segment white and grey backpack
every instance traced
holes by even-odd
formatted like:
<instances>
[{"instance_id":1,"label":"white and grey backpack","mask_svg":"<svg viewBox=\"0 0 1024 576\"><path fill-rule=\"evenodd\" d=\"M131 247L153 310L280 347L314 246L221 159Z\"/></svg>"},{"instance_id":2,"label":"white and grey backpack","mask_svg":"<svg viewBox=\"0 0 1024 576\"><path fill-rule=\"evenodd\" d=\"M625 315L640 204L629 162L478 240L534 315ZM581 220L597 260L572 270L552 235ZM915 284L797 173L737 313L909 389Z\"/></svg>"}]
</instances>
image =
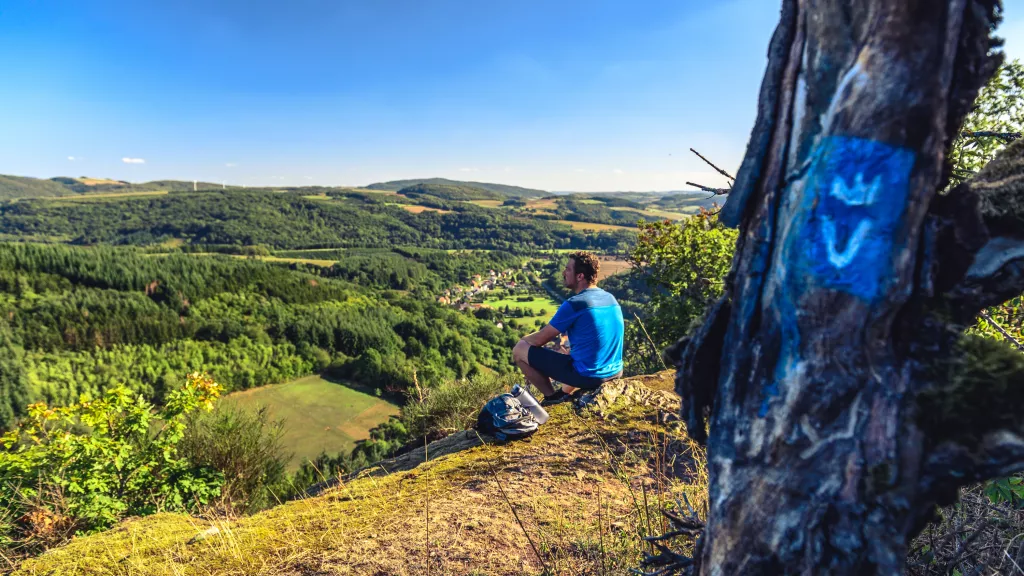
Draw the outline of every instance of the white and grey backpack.
<instances>
[{"instance_id":1,"label":"white and grey backpack","mask_svg":"<svg viewBox=\"0 0 1024 576\"><path fill-rule=\"evenodd\" d=\"M488 401L478 415L477 424L478 431L489 435L502 442L524 438L533 434L539 428L539 423L531 412L517 399L511 394L505 393L497 396Z\"/></svg>"}]
</instances>

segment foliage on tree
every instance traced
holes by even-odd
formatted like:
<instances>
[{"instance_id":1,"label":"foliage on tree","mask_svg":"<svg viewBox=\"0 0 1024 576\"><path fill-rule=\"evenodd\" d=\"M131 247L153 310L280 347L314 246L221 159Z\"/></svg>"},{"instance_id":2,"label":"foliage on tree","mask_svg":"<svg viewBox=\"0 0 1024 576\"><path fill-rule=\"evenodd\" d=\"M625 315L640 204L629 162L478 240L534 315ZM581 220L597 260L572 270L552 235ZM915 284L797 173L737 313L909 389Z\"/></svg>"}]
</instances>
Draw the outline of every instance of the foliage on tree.
<instances>
[{"instance_id":1,"label":"foliage on tree","mask_svg":"<svg viewBox=\"0 0 1024 576\"><path fill-rule=\"evenodd\" d=\"M23 363L24 352L16 342L6 321L0 318L0 429L6 430L13 426L17 418L24 415L26 406L30 401L30 391L27 371Z\"/></svg>"},{"instance_id":2,"label":"foliage on tree","mask_svg":"<svg viewBox=\"0 0 1024 576\"><path fill-rule=\"evenodd\" d=\"M650 304L644 319L647 330L659 350L686 334L687 328L703 318L707 310L722 294L726 275L730 265L736 240L736 232L723 226L712 212L702 211L698 214L679 222L663 221L641 224L637 244L627 257L633 268L649 289Z\"/></svg>"},{"instance_id":3,"label":"foliage on tree","mask_svg":"<svg viewBox=\"0 0 1024 576\"><path fill-rule=\"evenodd\" d=\"M399 190L398 194L413 198L417 198L421 196L432 196L443 200L456 201L487 200L505 200L505 195L486 189L466 185L427 183L419 183Z\"/></svg>"},{"instance_id":4,"label":"foliage on tree","mask_svg":"<svg viewBox=\"0 0 1024 576\"><path fill-rule=\"evenodd\" d=\"M256 260L176 254L153 256L131 248L85 247L0 243L0 318L9 318L9 328L0 333L0 373L10 393L6 410L12 414L34 399L56 404L72 403L83 393L95 396L123 383L158 404L175 385L177 375L205 369L230 392L295 378L332 366L332 371L399 394L412 383L412 367L417 367L425 384L466 376L479 364L500 372L508 370L514 336L488 322L439 304L430 288L499 265L517 265L519 260L506 254L484 255L408 250L379 257L357 255L345 269L364 271L350 278L368 282L362 286L333 278L319 266L313 274ZM394 276L378 274L393 257L406 259L408 266ZM381 291L396 281L411 283L412 294Z\"/></svg>"},{"instance_id":5,"label":"foliage on tree","mask_svg":"<svg viewBox=\"0 0 1024 576\"><path fill-rule=\"evenodd\" d=\"M951 184L956 185L974 175L1011 141L1015 140L1024 130L1024 65L1017 59L1002 65L980 92L972 110L965 120L959 135L954 141L947 159L952 167Z\"/></svg>"},{"instance_id":6,"label":"foliage on tree","mask_svg":"<svg viewBox=\"0 0 1024 576\"><path fill-rule=\"evenodd\" d=\"M978 172L1011 142L1019 138L1024 131L1024 65L1017 59L1002 65L980 92L971 112L967 117L960 135L954 142L949 158L952 165L951 183L958 183ZM967 332L981 335L1001 341L1015 341L1024 345L1024 299L1019 295L1004 303L988 308L985 312L989 318L982 316Z\"/></svg>"}]
</instances>

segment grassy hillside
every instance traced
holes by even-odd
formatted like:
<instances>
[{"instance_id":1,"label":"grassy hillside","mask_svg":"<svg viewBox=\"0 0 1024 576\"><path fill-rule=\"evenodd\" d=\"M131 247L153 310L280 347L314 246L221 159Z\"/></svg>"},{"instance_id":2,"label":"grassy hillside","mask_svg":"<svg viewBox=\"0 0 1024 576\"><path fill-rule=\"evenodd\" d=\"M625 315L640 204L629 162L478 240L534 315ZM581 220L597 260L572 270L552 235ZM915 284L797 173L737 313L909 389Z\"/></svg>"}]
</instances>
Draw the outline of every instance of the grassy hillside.
<instances>
[{"instance_id":1,"label":"grassy hillside","mask_svg":"<svg viewBox=\"0 0 1024 576\"><path fill-rule=\"evenodd\" d=\"M51 180L5 175L0 175L0 201L21 198L53 197L74 194L74 192L57 182Z\"/></svg>"},{"instance_id":2,"label":"grassy hillside","mask_svg":"<svg viewBox=\"0 0 1024 576\"><path fill-rule=\"evenodd\" d=\"M474 432L459 432L428 446L428 463L419 449L367 470L311 498L291 502L253 516L232 520L202 519L169 513L130 520L107 532L81 538L20 565L16 575L70 575L359 574L419 575L424 573L492 575L548 574L620 574L637 565L645 546L640 538L665 529L659 510L684 494L701 511L707 494L700 474L702 453L688 442L678 421L666 423L657 415L678 410L678 397L668 391L672 385L671 373L612 382L591 406L578 414L568 403L553 407L550 420L530 440L503 445L481 444Z\"/></svg>"},{"instance_id":3,"label":"grassy hillside","mask_svg":"<svg viewBox=\"0 0 1024 576\"><path fill-rule=\"evenodd\" d=\"M365 187L374 190L396 191L420 184L434 184L456 186L464 186L487 190L511 197L520 197L529 198L546 196L550 193L542 190L524 188L516 186L468 181L458 181L441 178L428 178L424 179L398 180L372 184Z\"/></svg>"},{"instance_id":4,"label":"grassy hillside","mask_svg":"<svg viewBox=\"0 0 1024 576\"><path fill-rule=\"evenodd\" d=\"M49 179L0 175L0 200L7 200L23 198L37 198L99 193L121 193L167 191L189 191L193 189L193 182L168 180L139 183L84 177L77 178L65 177L57 177ZM223 185L205 182L201 182L195 185L200 189L219 189Z\"/></svg>"}]
</instances>

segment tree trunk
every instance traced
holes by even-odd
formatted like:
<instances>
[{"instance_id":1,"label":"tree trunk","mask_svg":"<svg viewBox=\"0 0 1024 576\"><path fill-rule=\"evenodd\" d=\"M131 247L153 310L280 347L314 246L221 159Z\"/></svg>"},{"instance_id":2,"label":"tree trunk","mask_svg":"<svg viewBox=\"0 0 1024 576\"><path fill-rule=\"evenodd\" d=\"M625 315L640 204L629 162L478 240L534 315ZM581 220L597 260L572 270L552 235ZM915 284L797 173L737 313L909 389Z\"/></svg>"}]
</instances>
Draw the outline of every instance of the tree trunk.
<instances>
[{"instance_id":1,"label":"tree trunk","mask_svg":"<svg viewBox=\"0 0 1024 576\"><path fill-rule=\"evenodd\" d=\"M741 231L725 295L696 333L669 352L678 367L677 384L691 436L707 442L711 483L707 524L697 544L692 573L721 575L776 574L902 574L908 544L941 505L952 502L960 485L1022 469L1024 462L1024 363L1000 346L964 338L962 333L982 308L1024 292L1024 141L1017 142L973 180L942 196L949 172L944 156L979 90L999 65L990 36L1001 12L996 0L786 0L771 46L754 129L739 174L720 218Z\"/></svg>"}]
</instances>

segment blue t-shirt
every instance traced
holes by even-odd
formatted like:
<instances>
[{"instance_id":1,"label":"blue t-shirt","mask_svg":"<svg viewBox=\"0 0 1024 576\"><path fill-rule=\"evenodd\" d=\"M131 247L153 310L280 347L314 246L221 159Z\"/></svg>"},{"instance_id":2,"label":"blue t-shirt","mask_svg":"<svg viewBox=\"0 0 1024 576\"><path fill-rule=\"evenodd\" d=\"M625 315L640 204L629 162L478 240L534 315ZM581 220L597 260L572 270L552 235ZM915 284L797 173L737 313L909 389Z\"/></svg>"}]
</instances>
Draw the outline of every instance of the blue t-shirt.
<instances>
[{"instance_id":1,"label":"blue t-shirt","mask_svg":"<svg viewBox=\"0 0 1024 576\"><path fill-rule=\"evenodd\" d=\"M620 307L613 295L597 287L592 287L582 291L563 302L549 323L561 333L567 334L571 346L570 351L574 367L580 375L597 378L605 378L613 376L622 370L622 360L624 324Z\"/></svg>"}]
</instances>

